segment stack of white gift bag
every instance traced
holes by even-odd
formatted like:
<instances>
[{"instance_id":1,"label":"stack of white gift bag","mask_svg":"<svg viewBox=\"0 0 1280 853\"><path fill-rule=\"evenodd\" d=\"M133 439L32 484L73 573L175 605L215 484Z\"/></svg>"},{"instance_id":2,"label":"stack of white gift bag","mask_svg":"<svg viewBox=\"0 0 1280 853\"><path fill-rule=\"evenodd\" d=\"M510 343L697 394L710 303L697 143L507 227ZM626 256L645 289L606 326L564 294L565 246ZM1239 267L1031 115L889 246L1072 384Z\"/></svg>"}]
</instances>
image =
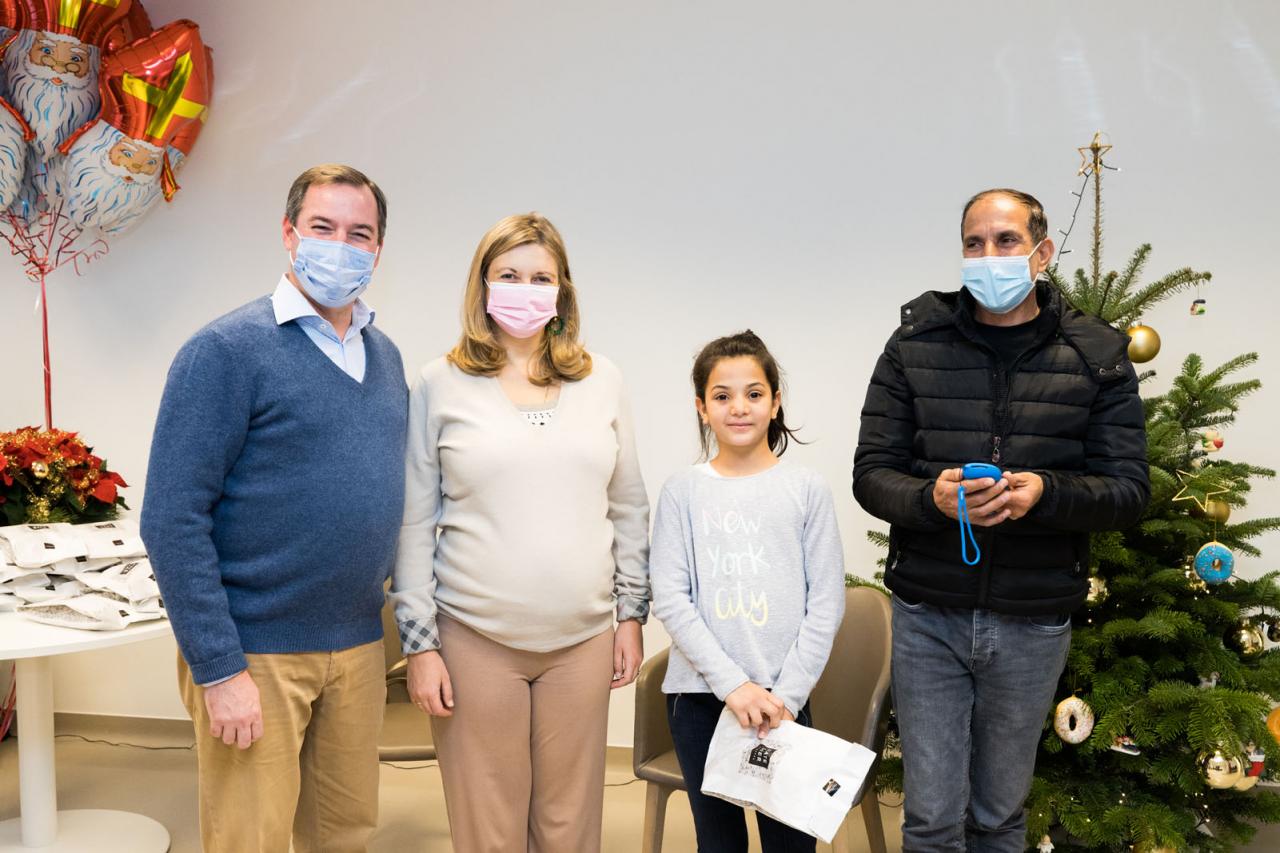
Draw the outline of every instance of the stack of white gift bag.
<instances>
[{"instance_id":1,"label":"stack of white gift bag","mask_svg":"<svg viewBox=\"0 0 1280 853\"><path fill-rule=\"evenodd\" d=\"M120 630L136 622L166 618L160 594L135 521L122 519L84 524L59 523L0 526L0 610L14 610L32 620L54 625L94 630Z\"/></svg>"}]
</instances>

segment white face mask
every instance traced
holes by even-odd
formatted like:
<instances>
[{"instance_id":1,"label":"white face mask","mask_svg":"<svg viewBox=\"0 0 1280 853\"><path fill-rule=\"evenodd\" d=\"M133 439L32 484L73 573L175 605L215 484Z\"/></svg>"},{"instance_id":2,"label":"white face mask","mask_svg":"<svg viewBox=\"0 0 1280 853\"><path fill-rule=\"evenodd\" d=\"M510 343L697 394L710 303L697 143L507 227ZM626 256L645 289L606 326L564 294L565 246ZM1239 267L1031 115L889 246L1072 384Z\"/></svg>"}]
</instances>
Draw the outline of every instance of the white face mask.
<instances>
[{"instance_id":1,"label":"white face mask","mask_svg":"<svg viewBox=\"0 0 1280 853\"><path fill-rule=\"evenodd\" d=\"M977 303L994 314L1006 314L1023 302L1034 286L1034 281L1030 274L1030 259L1044 242L1044 237L1028 255L1000 256L987 256L962 259L961 281L963 285L972 295Z\"/></svg>"},{"instance_id":2,"label":"white face mask","mask_svg":"<svg viewBox=\"0 0 1280 853\"><path fill-rule=\"evenodd\" d=\"M310 297L321 305L332 308L339 308L353 303L368 286L377 257L376 253L367 251L338 240L325 240L300 235L295 228L299 243L293 259L292 268L299 282Z\"/></svg>"}]
</instances>

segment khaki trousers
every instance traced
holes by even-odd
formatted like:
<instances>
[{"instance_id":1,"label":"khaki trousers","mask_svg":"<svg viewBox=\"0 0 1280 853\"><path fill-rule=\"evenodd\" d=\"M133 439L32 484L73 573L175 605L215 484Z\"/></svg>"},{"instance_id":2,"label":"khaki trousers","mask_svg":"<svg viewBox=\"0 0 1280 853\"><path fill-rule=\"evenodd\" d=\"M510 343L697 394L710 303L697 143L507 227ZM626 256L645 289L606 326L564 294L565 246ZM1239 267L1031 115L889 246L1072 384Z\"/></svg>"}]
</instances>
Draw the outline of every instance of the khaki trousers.
<instances>
[{"instance_id":1,"label":"khaki trousers","mask_svg":"<svg viewBox=\"0 0 1280 853\"><path fill-rule=\"evenodd\" d=\"M383 646L379 641L334 652L247 655L249 671L259 690L263 716L263 737L244 751L212 737L203 688L195 684L181 654L178 663L180 692L195 725L198 766L200 828L204 853L289 853L291 836L295 853L363 853L377 822L379 771L377 748L386 696Z\"/></svg>"},{"instance_id":2,"label":"khaki trousers","mask_svg":"<svg viewBox=\"0 0 1280 853\"><path fill-rule=\"evenodd\" d=\"M459 853L592 853L600 850L607 719L612 671L613 629L573 646L547 654L510 649L441 614L438 618L442 654L453 685L455 705L451 718L432 718L454 848Z\"/></svg>"}]
</instances>

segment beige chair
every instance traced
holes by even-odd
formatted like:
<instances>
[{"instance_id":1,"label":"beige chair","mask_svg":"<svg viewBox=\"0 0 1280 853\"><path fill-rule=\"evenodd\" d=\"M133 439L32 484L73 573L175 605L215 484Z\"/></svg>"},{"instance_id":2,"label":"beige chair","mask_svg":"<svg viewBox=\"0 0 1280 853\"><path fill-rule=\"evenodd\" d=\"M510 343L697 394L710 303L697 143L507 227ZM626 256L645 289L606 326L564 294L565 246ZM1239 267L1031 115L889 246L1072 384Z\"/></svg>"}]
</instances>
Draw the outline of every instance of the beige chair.
<instances>
[{"instance_id":1,"label":"beige chair","mask_svg":"<svg viewBox=\"0 0 1280 853\"><path fill-rule=\"evenodd\" d=\"M392 606L388 603L382 610L387 681L387 699L382 730L379 740L379 761L411 761L436 760L436 754L428 715L419 709L410 701L407 689L407 662L402 654Z\"/></svg>"},{"instance_id":2,"label":"beige chair","mask_svg":"<svg viewBox=\"0 0 1280 853\"><path fill-rule=\"evenodd\" d=\"M879 756L884 745L889 709L891 634L891 611L888 597L868 586L846 589L846 613L835 639L827 667L811 695L810 705L815 727L850 741L864 744ZM661 852L667 800L674 790L686 790L669 731L661 685L667 670L669 650L664 650L645 663L637 679L633 763L635 775L646 782L646 803L642 845L644 853ZM878 758L853 803L861 806L871 853L885 853L886 845L874 784ZM847 853L849 846L847 819L831 843L834 853Z\"/></svg>"}]
</instances>

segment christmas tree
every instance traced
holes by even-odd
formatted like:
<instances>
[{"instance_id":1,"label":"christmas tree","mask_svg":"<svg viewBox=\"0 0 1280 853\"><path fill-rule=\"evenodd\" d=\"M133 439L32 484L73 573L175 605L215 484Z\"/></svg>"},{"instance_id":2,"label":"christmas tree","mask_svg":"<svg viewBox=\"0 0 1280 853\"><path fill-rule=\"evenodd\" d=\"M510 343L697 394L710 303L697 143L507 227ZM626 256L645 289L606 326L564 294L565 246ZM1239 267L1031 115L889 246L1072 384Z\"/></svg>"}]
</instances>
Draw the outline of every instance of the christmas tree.
<instances>
[{"instance_id":1,"label":"christmas tree","mask_svg":"<svg viewBox=\"0 0 1280 853\"><path fill-rule=\"evenodd\" d=\"M1258 380L1238 378L1258 357L1249 352L1208 370L1198 355L1187 355L1168 392L1144 397L1152 495L1143 519L1130 530L1093 535L1089 603L1074 616L1072 647L1059 689L1062 713L1047 720L1027 809L1029 847L1041 850L1229 851L1252 837L1258 822L1280 822L1280 795L1252 787L1280 766L1280 747L1266 725L1274 698L1280 699L1280 652L1263 650L1263 633L1280 642L1280 571L1247 581L1232 574L1235 554L1260 555L1250 540L1280 526L1280 517L1230 522L1231 512L1244 508L1252 479L1274 477L1273 470L1220 458L1221 429L1233 424L1243 399L1260 387ZM1048 274L1069 304L1130 333L1130 355L1136 363L1153 359L1161 344L1154 330L1138 322L1143 313L1164 300L1209 282L1210 274L1183 268L1145 285L1139 283L1152 247L1141 245L1122 271L1102 271L1102 176L1109 147L1096 138L1082 150L1080 204L1092 184L1093 224L1090 265L1066 279L1054 264ZM901 768L891 736L878 786L883 790L901 790ZM887 546L884 534L871 532L871 541ZM1203 300L1195 299L1191 313L1203 313ZM1279 710L1269 718L1280 736Z\"/></svg>"},{"instance_id":2,"label":"christmas tree","mask_svg":"<svg viewBox=\"0 0 1280 853\"><path fill-rule=\"evenodd\" d=\"M1208 370L1198 355L1187 355L1168 392L1144 397L1152 496L1142 521L1131 530L1093 535L1090 601L1076 616L1071 649L1059 696L1080 698L1097 720L1087 738L1073 746L1051 725L1038 755L1036 776L1027 806L1029 843L1059 850L1229 850L1253 836L1255 823L1280 821L1280 795L1250 789L1280 761L1280 749L1265 724L1274 697L1280 697L1280 653L1263 650L1263 630L1280 639L1280 571L1249 581L1233 576L1234 554L1260 555L1250 540L1280 526L1280 517L1229 522L1233 510L1244 508L1252 479L1275 476L1269 469L1219 458L1222 428L1233 424L1243 399L1261 386L1257 380L1238 378L1258 357L1249 352ZM1065 280L1054 265L1048 273L1065 298L1075 307L1129 332L1134 362L1150 361L1160 346L1154 331L1136 321L1153 305L1208 281L1210 274L1183 268L1144 286L1138 284L1152 247L1141 245L1122 272L1102 272L1102 177L1108 148L1096 138L1082 150L1084 186L1093 184L1093 226L1090 267ZM1200 313L1204 303L1197 299L1191 312Z\"/></svg>"}]
</instances>

